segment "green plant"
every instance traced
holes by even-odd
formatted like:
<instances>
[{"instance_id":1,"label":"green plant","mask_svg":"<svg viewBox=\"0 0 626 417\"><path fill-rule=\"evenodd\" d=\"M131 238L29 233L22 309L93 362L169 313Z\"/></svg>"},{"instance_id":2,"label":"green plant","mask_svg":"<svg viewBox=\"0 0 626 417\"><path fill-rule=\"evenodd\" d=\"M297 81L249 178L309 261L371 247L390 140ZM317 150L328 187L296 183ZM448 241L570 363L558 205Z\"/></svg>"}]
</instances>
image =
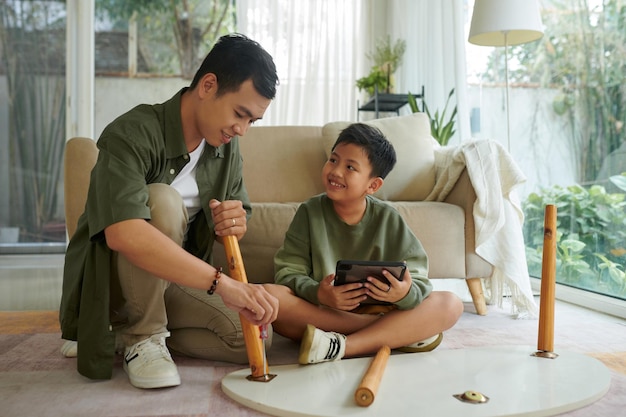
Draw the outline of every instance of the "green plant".
<instances>
[{"instance_id":1,"label":"green plant","mask_svg":"<svg viewBox=\"0 0 626 417\"><path fill-rule=\"evenodd\" d=\"M538 276L541 269L541 254L543 247L543 228L545 205L554 204L557 209L557 282L619 297L626 298L626 279L624 271L626 263L626 195L622 193L607 193L603 186L596 185L586 188L579 185L573 185L568 187L554 186L529 195L522 205L525 215L524 232L527 258L530 274Z\"/></svg>"},{"instance_id":2,"label":"green plant","mask_svg":"<svg viewBox=\"0 0 626 417\"><path fill-rule=\"evenodd\" d=\"M588 283L592 281L595 274L586 260L585 251L586 244L577 240L577 236L573 236L569 239L559 239L557 246L557 269L563 283L578 284L583 287L589 287Z\"/></svg>"},{"instance_id":3,"label":"green plant","mask_svg":"<svg viewBox=\"0 0 626 417\"><path fill-rule=\"evenodd\" d=\"M388 36L377 42L374 52L366 54L366 57L374 63L368 75L356 80L356 85L359 91L365 90L371 97L374 93L377 86L379 91L389 93L393 85L392 76L401 64L406 48L406 40L399 39L392 43L391 38Z\"/></svg>"},{"instance_id":4,"label":"green plant","mask_svg":"<svg viewBox=\"0 0 626 417\"><path fill-rule=\"evenodd\" d=\"M606 281L610 280L611 284L615 285L618 290L618 293L622 294L626 293L626 274L624 271L624 266L610 260L605 256L601 254L595 254L596 257L602 261L598 265L602 277L601 281Z\"/></svg>"},{"instance_id":5,"label":"green plant","mask_svg":"<svg viewBox=\"0 0 626 417\"><path fill-rule=\"evenodd\" d=\"M438 109L433 116L430 111L426 103L424 101L424 110L430 120L431 128L431 134L437 141L440 145L445 146L449 143L450 138L455 134L455 119L457 112L457 108L456 104L448 118L447 113L450 100L454 93L454 87L448 95L445 105L440 114ZM408 97L409 105L413 113L420 112L420 110L415 97L409 92Z\"/></svg>"},{"instance_id":6,"label":"green plant","mask_svg":"<svg viewBox=\"0 0 626 417\"><path fill-rule=\"evenodd\" d=\"M392 44L391 39L388 35L387 37L379 40L376 45L374 52L367 54L366 56L373 61L374 65L386 71L391 74L393 74L401 64L406 48L406 41L402 39L398 39L395 43Z\"/></svg>"},{"instance_id":7,"label":"green plant","mask_svg":"<svg viewBox=\"0 0 626 417\"><path fill-rule=\"evenodd\" d=\"M626 191L626 173L622 173L621 175L616 175L609 178L611 182L621 189L625 191Z\"/></svg>"},{"instance_id":8,"label":"green plant","mask_svg":"<svg viewBox=\"0 0 626 417\"><path fill-rule=\"evenodd\" d=\"M388 78L386 73L379 67L373 67L368 75L357 80L356 85L359 91L364 90L371 96L373 96L375 92L377 86L379 92L386 91L388 86Z\"/></svg>"}]
</instances>

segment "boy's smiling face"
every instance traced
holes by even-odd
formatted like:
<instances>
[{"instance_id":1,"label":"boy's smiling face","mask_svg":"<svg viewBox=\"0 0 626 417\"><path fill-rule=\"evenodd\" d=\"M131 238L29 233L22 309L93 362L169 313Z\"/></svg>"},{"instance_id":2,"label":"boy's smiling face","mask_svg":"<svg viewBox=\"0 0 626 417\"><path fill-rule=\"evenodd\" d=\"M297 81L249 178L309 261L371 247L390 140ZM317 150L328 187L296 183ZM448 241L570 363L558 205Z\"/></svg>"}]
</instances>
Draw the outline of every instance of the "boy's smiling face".
<instances>
[{"instance_id":1,"label":"boy's smiling face","mask_svg":"<svg viewBox=\"0 0 626 417\"><path fill-rule=\"evenodd\" d=\"M322 169L322 178L328 197L336 203L342 203L357 202L361 200L368 194L372 194L378 190L382 184L382 179L378 177L371 177L372 167L367 155L361 146L349 143L342 143L337 145Z\"/></svg>"}]
</instances>

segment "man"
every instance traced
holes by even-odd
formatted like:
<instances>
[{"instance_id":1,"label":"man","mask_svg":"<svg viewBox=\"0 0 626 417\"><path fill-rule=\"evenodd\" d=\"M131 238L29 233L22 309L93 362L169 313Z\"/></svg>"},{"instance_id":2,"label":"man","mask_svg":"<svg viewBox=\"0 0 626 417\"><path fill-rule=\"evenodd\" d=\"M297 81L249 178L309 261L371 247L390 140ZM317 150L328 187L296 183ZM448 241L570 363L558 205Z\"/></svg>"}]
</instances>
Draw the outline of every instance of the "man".
<instances>
[{"instance_id":1,"label":"man","mask_svg":"<svg viewBox=\"0 0 626 417\"><path fill-rule=\"evenodd\" d=\"M97 379L110 378L117 337L124 346L124 367L132 385L141 388L156 388L179 385L180 378L165 341L173 350L192 356L246 363L246 352L239 319L239 312L254 325L267 325L277 318L278 301L261 286L239 283L209 264L213 242L227 235L243 237L251 210L242 175L242 162L237 137L245 134L252 123L261 119L275 95L278 79L272 58L259 44L238 33L221 37L205 59L190 85L162 104L137 106L108 125L98 140L99 156L91 175L86 207L67 249L60 317L63 339L78 341L77 370L86 377Z\"/></svg>"}]
</instances>

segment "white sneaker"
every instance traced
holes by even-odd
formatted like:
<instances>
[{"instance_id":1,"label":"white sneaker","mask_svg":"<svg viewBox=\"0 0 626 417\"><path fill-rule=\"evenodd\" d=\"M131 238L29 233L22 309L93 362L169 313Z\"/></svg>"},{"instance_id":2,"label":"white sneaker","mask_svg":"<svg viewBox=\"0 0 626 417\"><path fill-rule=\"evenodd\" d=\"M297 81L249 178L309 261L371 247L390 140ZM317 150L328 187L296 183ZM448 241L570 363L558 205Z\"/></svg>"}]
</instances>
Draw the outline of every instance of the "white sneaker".
<instances>
[{"instance_id":1,"label":"white sneaker","mask_svg":"<svg viewBox=\"0 0 626 417\"><path fill-rule=\"evenodd\" d=\"M66 340L61 347L60 351L63 356L67 358L72 358L77 357L77 350L78 350L76 341L68 340Z\"/></svg>"},{"instance_id":2,"label":"white sneaker","mask_svg":"<svg viewBox=\"0 0 626 417\"><path fill-rule=\"evenodd\" d=\"M309 324L303 336L300 348L299 357L299 363L304 365L328 361L337 361L344 357L345 353L345 346L346 336L342 334L334 332L326 332L316 328Z\"/></svg>"},{"instance_id":3,"label":"white sneaker","mask_svg":"<svg viewBox=\"0 0 626 417\"><path fill-rule=\"evenodd\" d=\"M138 388L160 388L180 385L180 377L176 367L166 346L165 339L170 335L169 331L164 333L157 334L150 337L131 346L125 348L123 367L127 374L132 385Z\"/></svg>"},{"instance_id":4,"label":"white sneaker","mask_svg":"<svg viewBox=\"0 0 626 417\"><path fill-rule=\"evenodd\" d=\"M428 352L434 350L440 344L443 339L443 332L438 334L424 340L405 346L395 349L396 350L409 353L424 352Z\"/></svg>"}]
</instances>

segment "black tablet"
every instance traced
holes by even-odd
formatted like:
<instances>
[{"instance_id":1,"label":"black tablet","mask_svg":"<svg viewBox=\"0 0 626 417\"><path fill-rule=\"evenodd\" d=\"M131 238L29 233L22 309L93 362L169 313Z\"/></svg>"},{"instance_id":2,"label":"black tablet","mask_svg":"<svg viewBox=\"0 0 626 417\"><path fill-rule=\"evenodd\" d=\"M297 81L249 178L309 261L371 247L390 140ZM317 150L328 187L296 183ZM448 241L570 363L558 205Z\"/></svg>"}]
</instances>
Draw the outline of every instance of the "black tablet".
<instances>
[{"instance_id":1,"label":"black tablet","mask_svg":"<svg viewBox=\"0 0 626 417\"><path fill-rule=\"evenodd\" d=\"M349 283L360 282L366 282L369 275L389 284L389 282L382 272L383 268L391 273L397 280L402 280L406 267L406 263L398 261L368 261L346 260L337 261L334 284L335 286L342 285Z\"/></svg>"}]
</instances>

